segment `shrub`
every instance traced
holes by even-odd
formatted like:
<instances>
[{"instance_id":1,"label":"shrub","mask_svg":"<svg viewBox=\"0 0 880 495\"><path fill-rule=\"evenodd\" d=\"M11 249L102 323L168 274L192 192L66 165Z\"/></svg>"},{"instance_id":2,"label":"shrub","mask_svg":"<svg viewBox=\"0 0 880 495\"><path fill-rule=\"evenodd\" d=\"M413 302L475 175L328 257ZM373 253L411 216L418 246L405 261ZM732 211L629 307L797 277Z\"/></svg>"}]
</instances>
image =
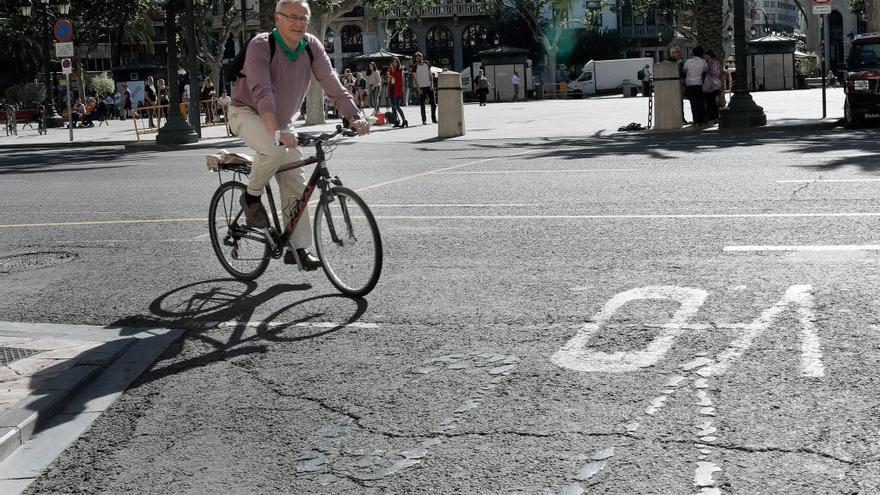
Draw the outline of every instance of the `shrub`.
<instances>
[{"instance_id":1,"label":"shrub","mask_svg":"<svg viewBox=\"0 0 880 495\"><path fill-rule=\"evenodd\" d=\"M26 109L35 109L45 100L46 96L45 88L41 84L33 83L15 84L5 90L5 96L6 100L11 103L16 103L21 102Z\"/></svg>"},{"instance_id":2,"label":"shrub","mask_svg":"<svg viewBox=\"0 0 880 495\"><path fill-rule=\"evenodd\" d=\"M114 92L115 84L113 80L108 73L101 73L91 78L91 79L88 83L88 87L96 93L100 95L105 95Z\"/></svg>"}]
</instances>

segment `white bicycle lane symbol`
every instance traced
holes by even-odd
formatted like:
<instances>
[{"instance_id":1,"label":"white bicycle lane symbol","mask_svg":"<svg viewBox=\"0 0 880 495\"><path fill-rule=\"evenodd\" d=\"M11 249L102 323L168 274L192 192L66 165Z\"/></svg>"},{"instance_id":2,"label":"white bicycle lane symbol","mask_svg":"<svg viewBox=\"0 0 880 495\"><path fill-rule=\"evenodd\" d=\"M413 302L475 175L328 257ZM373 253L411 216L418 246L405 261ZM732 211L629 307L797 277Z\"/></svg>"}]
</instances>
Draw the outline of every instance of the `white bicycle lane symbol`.
<instances>
[{"instance_id":1,"label":"white bicycle lane symbol","mask_svg":"<svg viewBox=\"0 0 880 495\"><path fill-rule=\"evenodd\" d=\"M688 323L707 299L708 293L702 289L672 286L648 286L621 292L612 297L592 319L584 324L575 336L551 357L551 361L562 368L582 372L625 373L656 365L672 347L677 337L687 330L730 329L741 332L727 348L712 358L703 353L698 354L690 361L681 365L682 373L666 381L657 397L652 398L644 411L645 417L626 425L626 434L634 435L646 418L654 416L683 384L691 383L696 397L697 414L704 420L696 426L694 447L700 452L694 475L694 485L700 494L721 494L714 474L722 470L710 460L715 452L710 448L717 439L713 419L716 414L713 397L709 391L709 380L725 373L733 363L752 347L756 339L769 329L789 307L795 308L800 327L800 375L812 379L824 377L821 346L814 322L816 318L812 287L808 285L794 285L789 287L778 302L765 310L750 323L705 325ZM678 302L679 306L668 323L658 325L660 330L657 336L643 348L609 353L588 348L590 341L625 304L639 300L668 300ZM584 487L579 483L590 479L606 467L609 458L614 455L614 447L597 450L592 457L572 478L572 482L562 487L562 495L578 495L584 492Z\"/></svg>"}]
</instances>

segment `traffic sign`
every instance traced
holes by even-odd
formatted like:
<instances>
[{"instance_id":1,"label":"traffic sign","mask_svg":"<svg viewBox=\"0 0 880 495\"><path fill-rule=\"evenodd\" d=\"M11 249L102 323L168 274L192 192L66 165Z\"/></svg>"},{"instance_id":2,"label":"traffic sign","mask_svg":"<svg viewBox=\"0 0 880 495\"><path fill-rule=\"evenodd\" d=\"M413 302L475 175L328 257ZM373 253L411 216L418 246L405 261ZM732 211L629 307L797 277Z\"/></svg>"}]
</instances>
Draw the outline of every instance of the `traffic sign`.
<instances>
[{"instance_id":1,"label":"traffic sign","mask_svg":"<svg viewBox=\"0 0 880 495\"><path fill-rule=\"evenodd\" d=\"M56 53L56 57L63 58L68 58L74 56L74 42L60 42L55 44Z\"/></svg>"},{"instance_id":2,"label":"traffic sign","mask_svg":"<svg viewBox=\"0 0 880 495\"><path fill-rule=\"evenodd\" d=\"M54 35L57 41L62 42L68 42L72 40L73 36L73 26L72 22L68 19L58 19L55 24L53 30Z\"/></svg>"},{"instance_id":3,"label":"traffic sign","mask_svg":"<svg viewBox=\"0 0 880 495\"><path fill-rule=\"evenodd\" d=\"M813 14L818 15L825 15L831 13L832 8L830 4L824 4L822 5L813 5L812 10Z\"/></svg>"},{"instance_id":4,"label":"traffic sign","mask_svg":"<svg viewBox=\"0 0 880 495\"><path fill-rule=\"evenodd\" d=\"M63 58L61 61L62 73L66 75L68 75L72 73L72 62L70 58Z\"/></svg>"}]
</instances>

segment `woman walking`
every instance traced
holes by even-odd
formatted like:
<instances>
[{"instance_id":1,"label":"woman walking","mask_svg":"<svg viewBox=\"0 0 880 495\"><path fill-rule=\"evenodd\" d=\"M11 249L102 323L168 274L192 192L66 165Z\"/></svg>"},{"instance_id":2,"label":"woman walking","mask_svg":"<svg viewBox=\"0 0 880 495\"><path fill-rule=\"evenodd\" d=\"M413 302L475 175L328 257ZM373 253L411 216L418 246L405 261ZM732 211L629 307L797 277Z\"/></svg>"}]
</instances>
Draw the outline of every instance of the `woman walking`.
<instances>
[{"instance_id":1,"label":"woman walking","mask_svg":"<svg viewBox=\"0 0 880 495\"><path fill-rule=\"evenodd\" d=\"M366 77L370 96L370 104L374 109L374 115L379 112L380 100L380 91L382 82L380 73L375 63L376 62L370 62L366 73Z\"/></svg>"},{"instance_id":2,"label":"woman walking","mask_svg":"<svg viewBox=\"0 0 880 495\"><path fill-rule=\"evenodd\" d=\"M489 92L491 85L488 80L485 76L483 70L479 70L478 74L474 81L477 87L477 92L479 100L479 106L486 106L486 99Z\"/></svg>"},{"instance_id":3,"label":"woman walking","mask_svg":"<svg viewBox=\"0 0 880 495\"><path fill-rule=\"evenodd\" d=\"M404 96L404 74L399 59L395 56L391 62L389 73L389 95L392 112L395 116L399 116L393 127L408 127L408 123L401 108L401 104Z\"/></svg>"}]
</instances>

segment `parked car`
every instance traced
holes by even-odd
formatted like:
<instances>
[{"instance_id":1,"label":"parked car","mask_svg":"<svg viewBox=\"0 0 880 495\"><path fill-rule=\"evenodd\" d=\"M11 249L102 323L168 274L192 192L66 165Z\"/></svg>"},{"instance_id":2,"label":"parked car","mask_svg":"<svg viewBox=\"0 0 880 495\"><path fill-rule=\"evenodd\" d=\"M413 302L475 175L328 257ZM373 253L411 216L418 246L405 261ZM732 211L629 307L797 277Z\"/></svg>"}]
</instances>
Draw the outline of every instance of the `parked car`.
<instances>
[{"instance_id":1,"label":"parked car","mask_svg":"<svg viewBox=\"0 0 880 495\"><path fill-rule=\"evenodd\" d=\"M845 107L845 118L847 126L852 127L860 125L867 120L880 120L880 33L870 33L856 36L852 42L847 65L847 71L846 84L844 90L846 94Z\"/></svg>"}]
</instances>

